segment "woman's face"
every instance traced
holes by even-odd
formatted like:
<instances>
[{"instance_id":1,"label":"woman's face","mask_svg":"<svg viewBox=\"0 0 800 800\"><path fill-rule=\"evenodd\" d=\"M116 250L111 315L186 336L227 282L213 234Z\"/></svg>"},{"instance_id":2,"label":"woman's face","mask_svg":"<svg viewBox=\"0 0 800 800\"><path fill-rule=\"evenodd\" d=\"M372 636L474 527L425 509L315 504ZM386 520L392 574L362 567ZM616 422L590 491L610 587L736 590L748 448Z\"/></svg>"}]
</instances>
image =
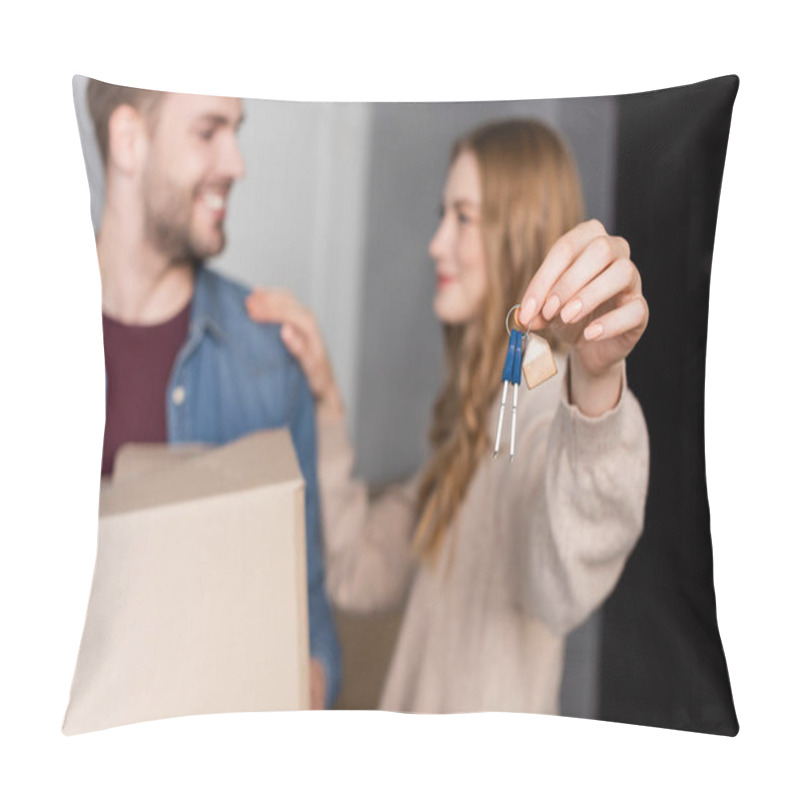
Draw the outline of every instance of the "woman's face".
<instances>
[{"instance_id":1,"label":"woman's face","mask_svg":"<svg viewBox=\"0 0 800 800\"><path fill-rule=\"evenodd\" d=\"M441 321L448 324L464 324L474 319L477 315L488 286L487 268L480 221L481 201L479 166L474 152L464 151L457 156L450 169L443 192L441 221L429 245L429 253L435 264L436 272L436 292L434 300L434 312Z\"/></svg>"}]
</instances>

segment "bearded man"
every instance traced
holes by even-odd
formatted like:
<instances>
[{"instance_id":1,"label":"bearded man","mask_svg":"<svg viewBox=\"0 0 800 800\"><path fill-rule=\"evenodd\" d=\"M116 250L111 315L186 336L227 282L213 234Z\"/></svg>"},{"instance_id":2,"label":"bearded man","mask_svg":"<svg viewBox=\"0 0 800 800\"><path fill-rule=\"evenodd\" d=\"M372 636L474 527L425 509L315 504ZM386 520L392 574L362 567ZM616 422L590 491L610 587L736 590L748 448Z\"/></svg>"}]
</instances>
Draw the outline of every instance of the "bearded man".
<instances>
[{"instance_id":1,"label":"bearded man","mask_svg":"<svg viewBox=\"0 0 800 800\"><path fill-rule=\"evenodd\" d=\"M127 442L199 442L222 444L256 430L286 426L290 431L305 481L312 708L331 707L340 683L340 655L331 610L325 594L323 564L320 550L314 401L303 373L281 341L278 327L252 323L244 305L250 290L209 269L203 261L224 249L226 208L233 183L244 175L244 164L236 136L244 116L241 99L155 92L88 81L87 101L104 164L106 192L97 248L101 277L106 383L106 421L101 472L110 473L117 448Z\"/></svg>"}]
</instances>

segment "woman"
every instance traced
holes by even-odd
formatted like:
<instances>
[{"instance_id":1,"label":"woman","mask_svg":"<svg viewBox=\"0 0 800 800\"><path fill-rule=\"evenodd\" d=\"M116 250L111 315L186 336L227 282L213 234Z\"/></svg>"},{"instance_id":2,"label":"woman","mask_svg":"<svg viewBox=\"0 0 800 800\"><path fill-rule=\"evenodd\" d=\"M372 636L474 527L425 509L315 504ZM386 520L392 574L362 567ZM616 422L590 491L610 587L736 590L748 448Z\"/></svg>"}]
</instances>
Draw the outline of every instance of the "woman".
<instances>
[{"instance_id":1,"label":"woman","mask_svg":"<svg viewBox=\"0 0 800 800\"><path fill-rule=\"evenodd\" d=\"M648 437L641 409L626 385L624 361L647 326L648 310L626 240L609 235L596 219L585 223L579 179L568 149L554 132L535 121L512 121L482 126L455 143L443 195L442 219L429 247L438 278L433 308L443 325L448 375L435 406L430 437L432 453L422 472L369 503L366 486L351 475L355 457L345 428L343 404L314 317L286 292L257 290L248 300L248 311L255 320L281 323L284 343L303 365L316 399L319 434L319 472L328 589L334 602L345 609L368 613L408 602L380 705L389 710L428 712L506 710L557 713L565 634L582 622L611 592L642 529L648 470ZM504 321L509 307L521 302L518 323L547 337L553 346L559 375L533 390L520 389L515 460L491 459L507 337ZM504 432L503 452L508 452L508 432Z\"/></svg>"}]
</instances>

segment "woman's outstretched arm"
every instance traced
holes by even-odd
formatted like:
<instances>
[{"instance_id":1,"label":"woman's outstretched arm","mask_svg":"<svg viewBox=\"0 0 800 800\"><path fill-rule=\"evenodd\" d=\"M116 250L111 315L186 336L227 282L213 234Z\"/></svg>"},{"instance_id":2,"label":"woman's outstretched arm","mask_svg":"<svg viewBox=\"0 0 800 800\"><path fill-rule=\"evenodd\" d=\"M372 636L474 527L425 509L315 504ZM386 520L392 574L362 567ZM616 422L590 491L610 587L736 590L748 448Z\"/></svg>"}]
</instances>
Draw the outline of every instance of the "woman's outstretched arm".
<instances>
[{"instance_id":1,"label":"woman's outstretched arm","mask_svg":"<svg viewBox=\"0 0 800 800\"><path fill-rule=\"evenodd\" d=\"M649 474L649 441L645 420L638 402L627 386L623 364L622 385L616 405L599 416L589 417L569 401L567 390L568 374L554 389L560 392L555 414L550 420L526 426L520 441L519 454L512 468L514 524L519 534L520 603L525 612L542 620L555 634L564 635L584 621L611 593L642 531Z\"/></svg>"}]
</instances>

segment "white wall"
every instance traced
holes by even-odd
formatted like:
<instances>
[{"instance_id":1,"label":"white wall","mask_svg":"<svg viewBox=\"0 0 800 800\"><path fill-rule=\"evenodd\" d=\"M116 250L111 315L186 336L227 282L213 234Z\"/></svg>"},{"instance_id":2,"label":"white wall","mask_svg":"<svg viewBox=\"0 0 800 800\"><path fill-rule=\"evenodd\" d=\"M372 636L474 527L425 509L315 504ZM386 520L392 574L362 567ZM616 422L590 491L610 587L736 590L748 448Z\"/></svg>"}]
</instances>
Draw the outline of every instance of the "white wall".
<instances>
[{"instance_id":1,"label":"white wall","mask_svg":"<svg viewBox=\"0 0 800 800\"><path fill-rule=\"evenodd\" d=\"M247 100L245 104L246 121L241 130L240 142L248 173L233 189L225 251L210 262L214 267L251 285L287 287L316 312L327 342L335 370L352 420L355 413L357 341L360 313L366 168L369 154L371 107L361 104L326 104Z\"/></svg>"}]
</instances>

